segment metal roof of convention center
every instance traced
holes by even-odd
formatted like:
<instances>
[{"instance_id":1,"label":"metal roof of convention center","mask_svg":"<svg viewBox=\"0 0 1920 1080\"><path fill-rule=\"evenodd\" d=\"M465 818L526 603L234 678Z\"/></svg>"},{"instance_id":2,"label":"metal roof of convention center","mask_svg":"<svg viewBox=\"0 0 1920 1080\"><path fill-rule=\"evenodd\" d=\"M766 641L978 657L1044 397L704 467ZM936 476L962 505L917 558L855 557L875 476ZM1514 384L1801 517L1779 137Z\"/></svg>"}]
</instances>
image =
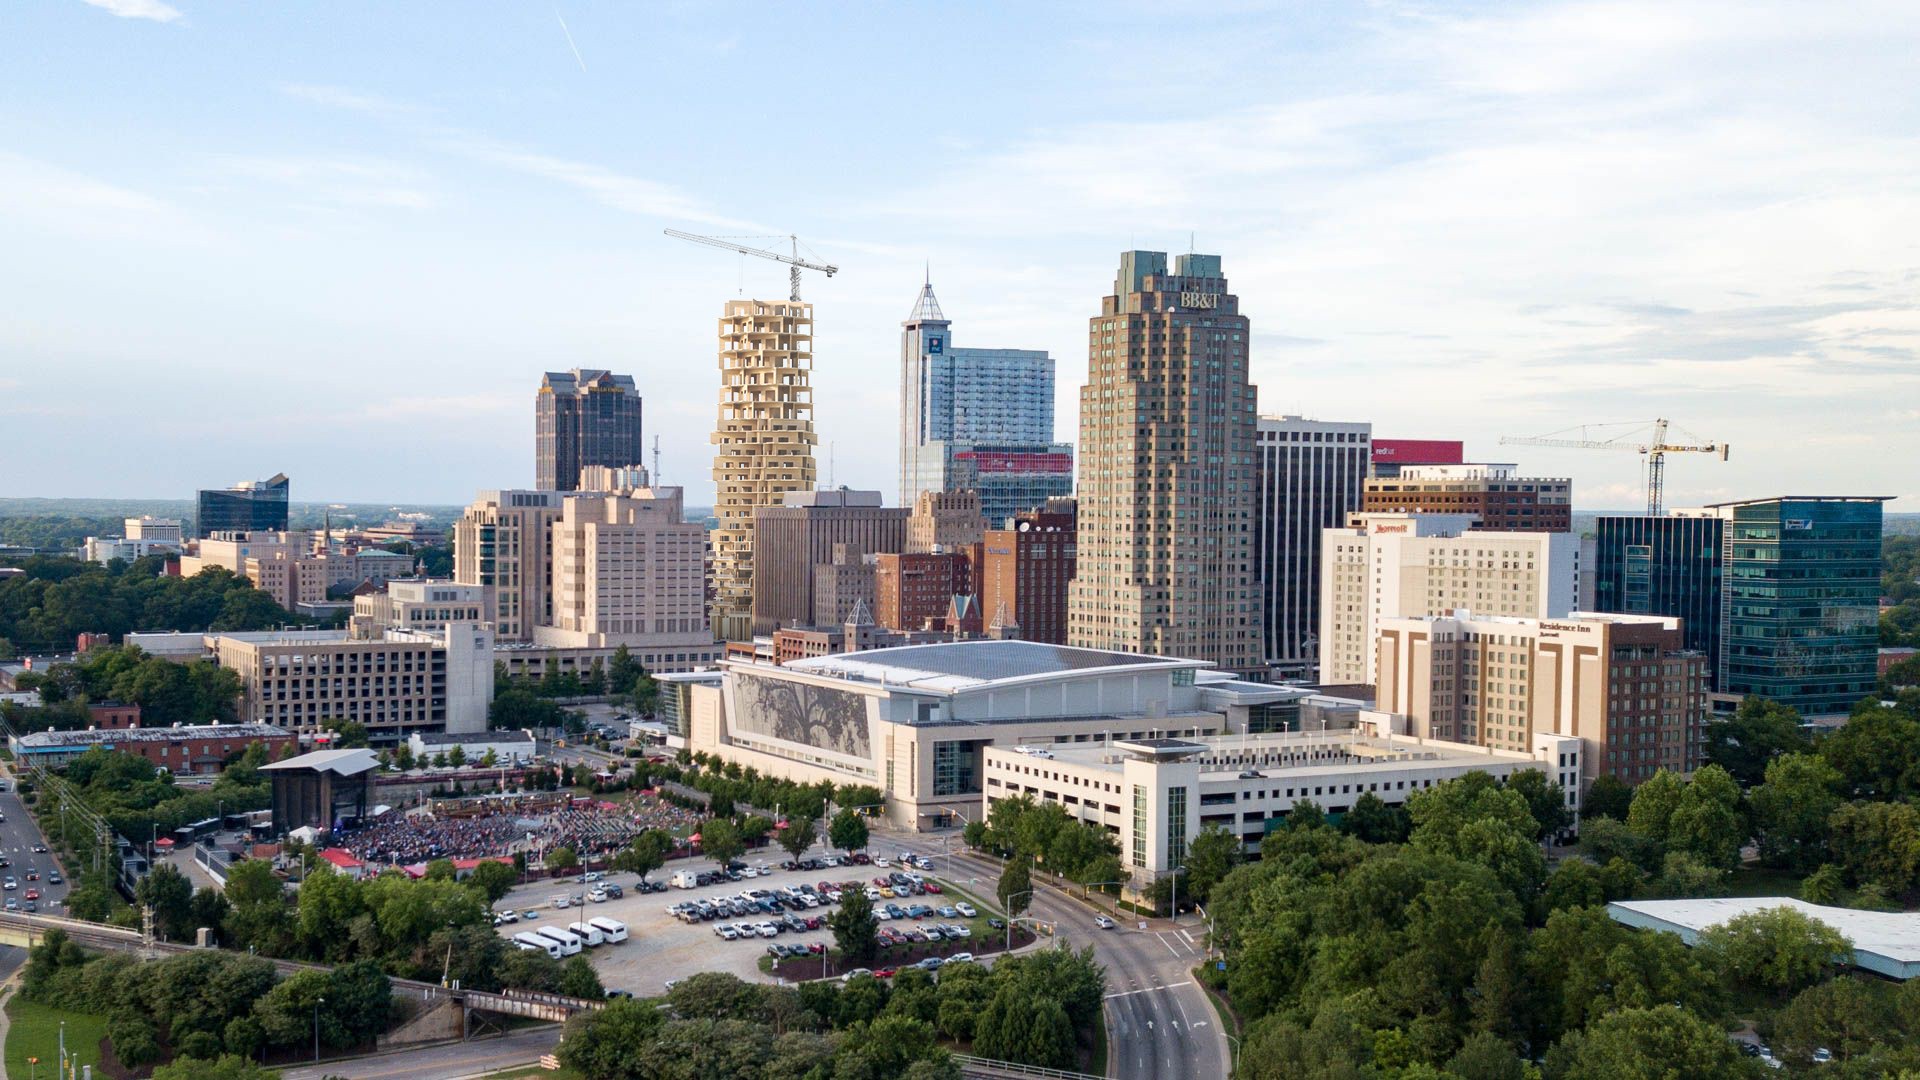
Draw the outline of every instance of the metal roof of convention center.
<instances>
[{"instance_id":1,"label":"metal roof of convention center","mask_svg":"<svg viewBox=\"0 0 1920 1080\"><path fill-rule=\"evenodd\" d=\"M970 690L997 684L1067 675L1210 667L1210 662L1013 640L999 641L988 640L903 646L792 661L783 666L787 669L862 681L947 692Z\"/></svg>"}]
</instances>

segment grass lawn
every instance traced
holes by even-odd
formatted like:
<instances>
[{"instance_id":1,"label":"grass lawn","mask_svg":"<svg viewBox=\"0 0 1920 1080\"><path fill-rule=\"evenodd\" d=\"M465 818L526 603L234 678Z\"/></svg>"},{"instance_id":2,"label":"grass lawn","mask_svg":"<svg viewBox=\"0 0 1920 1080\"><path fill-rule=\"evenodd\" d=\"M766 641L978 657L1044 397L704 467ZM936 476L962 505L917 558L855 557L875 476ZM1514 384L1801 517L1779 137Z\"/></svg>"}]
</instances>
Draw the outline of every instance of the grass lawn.
<instances>
[{"instance_id":1,"label":"grass lawn","mask_svg":"<svg viewBox=\"0 0 1920 1080\"><path fill-rule=\"evenodd\" d=\"M565 1068L555 1071L549 1071L537 1065L520 1067L487 1074L482 1080L531 1080L536 1077L545 1080L581 1080L580 1074Z\"/></svg>"},{"instance_id":2,"label":"grass lawn","mask_svg":"<svg viewBox=\"0 0 1920 1080\"><path fill-rule=\"evenodd\" d=\"M1108 1040L1104 1022L1104 1009L1095 1013L1092 1032L1090 1033L1091 1047L1087 1055L1085 1073L1096 1076L1105 1076L1108 1047Z\"/></svg>"},{"instance_id":3,"label":"grass lawn","mask_svg":"<svg viewBox=\"0 0 1920 1080\"><path fill-rule=\"evenodd\" d=\"M10 1080L27 1080L36 1070L26 1061L29 1056L39 1057L37 1072L51 1079L57 1075L61 1021L66 1023L66 1044L70 1059L83 1066L92 1065L98 1074L99 1058L98 1046L106 1031L106 1018L90 1014L67 1012L25 1001L16 994L7 1006L10 1023L5 1046L6 1077Z\"/></svg>"}]
</instances>

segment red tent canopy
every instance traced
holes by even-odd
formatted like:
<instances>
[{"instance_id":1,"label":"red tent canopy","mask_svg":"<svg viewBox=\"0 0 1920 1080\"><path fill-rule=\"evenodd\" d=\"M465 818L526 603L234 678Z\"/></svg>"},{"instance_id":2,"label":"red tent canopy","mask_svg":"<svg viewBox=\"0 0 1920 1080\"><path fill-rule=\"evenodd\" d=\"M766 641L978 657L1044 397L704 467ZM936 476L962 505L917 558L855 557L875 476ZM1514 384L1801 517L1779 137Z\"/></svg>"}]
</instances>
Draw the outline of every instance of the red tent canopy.
<instances>
[{"instance_id":1,"label":"red tent canopy","mask_svg":"<svg viewBox=\"0 0 1920 1080\"><path fill-rule=\"evenodd\" d=\"M175 844L174 839L162 837L155 841L155 846L163 848L172 848Z\"/></svg>"}]
</instances>

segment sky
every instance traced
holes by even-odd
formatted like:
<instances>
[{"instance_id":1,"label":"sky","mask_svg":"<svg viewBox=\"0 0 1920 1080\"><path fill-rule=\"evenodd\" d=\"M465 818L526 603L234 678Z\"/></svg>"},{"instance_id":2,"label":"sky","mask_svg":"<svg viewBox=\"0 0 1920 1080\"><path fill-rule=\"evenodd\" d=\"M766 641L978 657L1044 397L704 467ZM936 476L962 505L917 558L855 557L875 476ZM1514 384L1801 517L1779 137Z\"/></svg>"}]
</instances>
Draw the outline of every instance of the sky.
<instances>
[{"instance_id":1,"label":"sky","mask_svg":"<svg viewBox=\"0 0 1920 1080\"><path fill-rule=\"evenodd\" d=\"M1377 3L821 4L127 0L15 0L0 6L0 495L168 498L286 471L296 501L465 503L479 490L533 484L533 395L543 370L604 367L635 376L666 481L710 501L716 322L726 299L785 297L786 267L664 237L661 230L799 238L840 274L803 282L816 311L815 394L821 481L896 492L899 328L928 269L959 346L1046 348L1058 361L1056 438L1075 441L1087 328L1126 248L1217 253L1248 317L1260 411L1373 423L1376 437L1465 438L1470 460L1519 462L1527 474L1573 477L1578 508L1633 508L1644 501L1635 453L1500 446L1498 438L1663 418L1732 454L1669 459L1668 505L1786 494L1896 495L1890 510L1920 512L1920 45L1920 6L1912 3Z\"/></svg>"}]
</instances>

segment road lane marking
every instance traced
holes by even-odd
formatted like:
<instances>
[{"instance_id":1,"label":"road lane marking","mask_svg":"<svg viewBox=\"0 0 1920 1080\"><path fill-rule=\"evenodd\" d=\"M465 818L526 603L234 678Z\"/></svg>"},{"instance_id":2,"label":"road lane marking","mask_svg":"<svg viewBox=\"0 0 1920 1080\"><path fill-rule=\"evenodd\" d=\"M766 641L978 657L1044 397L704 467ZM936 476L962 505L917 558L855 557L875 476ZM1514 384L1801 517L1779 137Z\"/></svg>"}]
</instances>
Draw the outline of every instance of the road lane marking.
<instances>
[{"instance_id":1,"label":"road lane marking","mask_svg":"<svg viewBox=\"0 0 1920 1080\"><path fill-rule=\"evenodd\" d=\"M1105 995L1106 1000L1116 998L1192 985L1191 980L1178 983L1147 987L1138 989L1114 992ZM1148 1025L1151 1027L1151 1020Z\"/></svg>"},{"instance_id":2,"label":"road lane marking","mask_svg":"<svg viewBox=\"0 0 1920 1080\"><path fill-rule=\"evenodd\" d=\"M1170 953L1177 958L1179 954L1172 944L1165 939L1164 935L1160 934L1154 935L1160 940L1163 945L1167 947Z\"/></svg>"}]
</instances>

